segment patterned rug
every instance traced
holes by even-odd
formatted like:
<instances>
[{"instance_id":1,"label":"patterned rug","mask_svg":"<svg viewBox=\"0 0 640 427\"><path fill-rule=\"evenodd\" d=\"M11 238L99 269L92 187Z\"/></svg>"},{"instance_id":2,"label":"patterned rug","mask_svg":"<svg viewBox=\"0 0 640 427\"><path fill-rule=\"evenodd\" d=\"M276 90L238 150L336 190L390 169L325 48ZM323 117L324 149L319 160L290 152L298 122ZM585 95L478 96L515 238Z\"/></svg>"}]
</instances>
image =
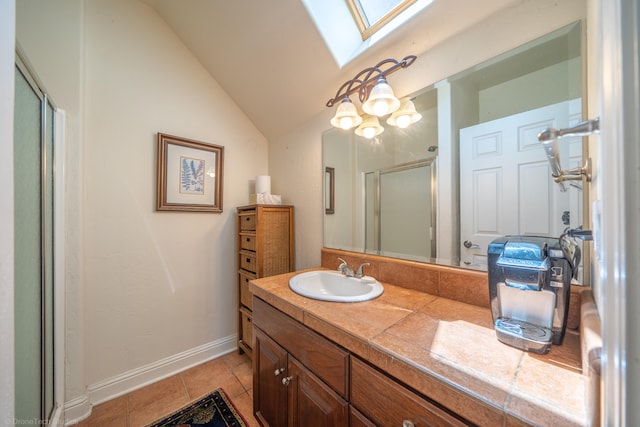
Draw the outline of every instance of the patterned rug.
<instances>
[{"instance_id":1,"label":"patterned rug","mask_svg":"<svg viewBox=\"0 0 640 427\"><path fill-rule=\"evenodd\" d=\"M167 427L171 426L190 427L246 427L248 426L231 401L222 389L218 389L213 392L166 417L149 425L148 427Z\"/></svg>"}]
</instances>

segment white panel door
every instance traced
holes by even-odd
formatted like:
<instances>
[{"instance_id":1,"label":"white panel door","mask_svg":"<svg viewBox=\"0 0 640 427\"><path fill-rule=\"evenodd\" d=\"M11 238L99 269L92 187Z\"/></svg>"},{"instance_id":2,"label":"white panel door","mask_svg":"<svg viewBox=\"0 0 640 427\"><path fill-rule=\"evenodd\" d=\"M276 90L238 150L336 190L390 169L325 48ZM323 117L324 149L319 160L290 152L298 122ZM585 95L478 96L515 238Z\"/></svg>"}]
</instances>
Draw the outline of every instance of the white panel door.
<instances>
[{"instance_id":1,"label":"white panel door","mask_svg":"<svg viewBox=\"0 0 640 427\"><path fill-rule=\"evenodd\" d=\"M461 262L465 265L486 266L487 250L490 242L503 235L514 235L559 236L568 225L563 222L563 215L568 211L572 222L580 220L581 190L568 186L569 190L564 192L554 183L545 153L537 138L538 133L549 127L565 128L581 120L581 99L576 99L544 107L466 128L460 130L460 202L461 240L460 244ZM581 161L581 149L579 156L576 148L581 142L581 138L563 138L559 143L562 168L569 169Z\"/></svg>"}]
</instances>

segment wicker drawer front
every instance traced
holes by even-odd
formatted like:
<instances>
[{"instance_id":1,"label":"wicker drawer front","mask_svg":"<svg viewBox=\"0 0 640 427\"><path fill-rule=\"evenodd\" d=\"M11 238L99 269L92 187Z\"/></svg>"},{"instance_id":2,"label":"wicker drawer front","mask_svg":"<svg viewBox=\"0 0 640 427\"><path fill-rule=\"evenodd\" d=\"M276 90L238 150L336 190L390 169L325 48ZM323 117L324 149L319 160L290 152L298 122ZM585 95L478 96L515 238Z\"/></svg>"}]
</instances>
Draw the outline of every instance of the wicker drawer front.
<instances>
[{"instance_id":1,"label":"wicker drawer front","mask_svg":"<svg viewBox=\"0 0 640 427\"><path fill-rule=\"evenodd\" d=\"M249 290L249 281L257 277L255 274L249 274L246 272L242 271L239 273L240 293L240 301L242 305L250 309L253 307L252 302L253 301L252 294Z\"/></svg>"},{"instance_id":2,"label":"wicker drawer front","mask_svg":"<svg viewBox=\"0 0 640 427\"><path fill-rule=\"evenodd\" d=\"M241 339L248 347L253 348L253 335L252 318L250 313L244 310L239 311L241 315L242 335Z\"/></svg>"},{"instance_id":3,"label":"wicker drawer front","mask_svg":"<svg viewBox=\"0 0 640 427\"><path fill-rule=\"evenodd\" d=\"M255 253L252 253L248 251L242 250L240 253L240 265L242 269L255 273L257 272L257 266L256 257Z\"/></svg>"},{"instance_id":4,"label":"wicker drawer front","mask_svg":"<svg viewBox=\"0 0 640 427\"><path fill-rule=\"evenodd\" d=\"M255 233L240 233L240 248L243 249L252 251L256 251L256 243L257 239Z\"/></svg>"},{"instance_id":5,"label":"wicker drawer front","mask_svg":"<svg viewBox=\"0 0 640 427\"><path fill-rule=\"evenodd\" d=\"M253 213L242 213L239 215L240 223L240 230L243 231L251 231L256 230L256 216L255 212L251 212Z\"/></svg>"}]
</instances>

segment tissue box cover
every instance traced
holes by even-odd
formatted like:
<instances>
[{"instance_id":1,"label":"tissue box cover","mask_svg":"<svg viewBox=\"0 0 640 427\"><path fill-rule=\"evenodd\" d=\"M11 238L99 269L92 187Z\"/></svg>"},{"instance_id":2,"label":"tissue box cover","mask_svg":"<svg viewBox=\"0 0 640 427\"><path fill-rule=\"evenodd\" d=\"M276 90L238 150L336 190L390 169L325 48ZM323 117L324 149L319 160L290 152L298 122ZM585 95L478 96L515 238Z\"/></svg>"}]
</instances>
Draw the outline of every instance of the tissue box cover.
<instances>
[{"instance_id":1,"label":"tissue box cover","mask_svg":"<svg viewBox=\"0 0 640 427\"><path fill-rule=\"evenodd\" d=\"M277 195L262 193L256 194L250 194L250 204L261 204L280 205L282 204L281 195Z\"/></svg>"}]
</instances>

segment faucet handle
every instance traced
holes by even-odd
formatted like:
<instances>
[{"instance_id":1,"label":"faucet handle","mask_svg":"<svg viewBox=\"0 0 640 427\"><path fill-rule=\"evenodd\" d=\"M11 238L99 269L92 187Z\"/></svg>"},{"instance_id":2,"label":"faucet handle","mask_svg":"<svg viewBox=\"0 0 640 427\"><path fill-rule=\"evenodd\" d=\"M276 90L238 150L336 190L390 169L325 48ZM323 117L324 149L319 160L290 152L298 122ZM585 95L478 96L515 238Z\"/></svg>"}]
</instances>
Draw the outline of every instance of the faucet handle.
<instances>
[{"instance_id":1,"label":"faucet handle","mask_svg":"<svg viewBox=\"0 0 640 427\"><path fill-rule=\"evenodd\" d=\"M347 262L341 258L337 258L342 262L338 267L337 270L347 277L353 277L354 273L353 269L349 266Z\"/></svg>"},{"instance_id":2,"label":"faucet handle","mask_svg":"<svg viewBox=\"0 0 640 427\"><path fill-rule=\"evenodd\" d=\"M356 275L357 278L362 278L364 275L363 268L366 266L370 266L371 264L367 262L360 265L357 270Z\"/></svg>"}]
</instances>

